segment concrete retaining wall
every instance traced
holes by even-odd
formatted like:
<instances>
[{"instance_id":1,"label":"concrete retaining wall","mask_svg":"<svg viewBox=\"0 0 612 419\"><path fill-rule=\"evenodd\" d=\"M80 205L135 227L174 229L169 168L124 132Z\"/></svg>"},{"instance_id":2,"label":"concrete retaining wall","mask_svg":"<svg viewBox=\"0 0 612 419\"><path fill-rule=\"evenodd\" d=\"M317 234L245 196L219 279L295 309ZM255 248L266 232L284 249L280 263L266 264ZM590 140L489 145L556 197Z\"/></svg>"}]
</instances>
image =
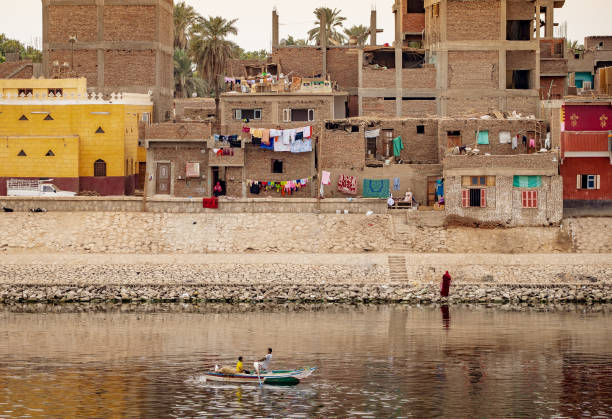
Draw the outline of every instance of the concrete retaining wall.
<instances>
[{"instance_id":1,"label":"concrete retaining wall","mask_svg":"<svg viewBox=\"0 0 612 419\"><path fill-rule=\"evenodd\" d=\"M158 213L334 213L338 211L364 214L369 211L379 214L387 214L387 205L385 200L373 199L329 199L298 198L234 199L220 198L219 203L219 209L203 209L201 198L150 198L144 203L143 198L133 197L0 197L0 207L8 207L17 212L23 212L35 208L43 208L48 211L75 212L142 212L145 207L147 212Z\"/></svg>"}]
</instances>

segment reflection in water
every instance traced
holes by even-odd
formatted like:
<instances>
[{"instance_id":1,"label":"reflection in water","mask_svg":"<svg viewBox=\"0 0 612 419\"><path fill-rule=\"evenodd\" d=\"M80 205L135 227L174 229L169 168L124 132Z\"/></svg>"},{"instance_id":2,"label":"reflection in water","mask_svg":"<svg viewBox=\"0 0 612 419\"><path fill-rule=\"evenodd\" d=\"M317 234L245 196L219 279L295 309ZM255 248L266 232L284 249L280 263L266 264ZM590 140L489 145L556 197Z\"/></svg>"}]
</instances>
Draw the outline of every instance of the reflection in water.
<instances>
[{"instance_id":1,"label":"reflection in water","mask_svg":"<svg viewBox=\"0 0 612 419\"><path fill-rule=\"evenodd\" d=\"M134 311L111 307L101 311L78 310L43 313L0 312L0 416L108 417L279 416L306 417L337 416L390 417L411 416L486 417L515 416L612 416L612 376L610 316L609 308L525 312L481 307L453 307L453 328L448 307L388 306L313 306L307 309L251 307L241 311L227 306L170 306ZM201 373L215 364L228 364L243 354L247 363L259 358L268 346L275 348L274 368L314 365L321 367L310 380L293 388L205 382Z\"/></svg>"}]
</instances>

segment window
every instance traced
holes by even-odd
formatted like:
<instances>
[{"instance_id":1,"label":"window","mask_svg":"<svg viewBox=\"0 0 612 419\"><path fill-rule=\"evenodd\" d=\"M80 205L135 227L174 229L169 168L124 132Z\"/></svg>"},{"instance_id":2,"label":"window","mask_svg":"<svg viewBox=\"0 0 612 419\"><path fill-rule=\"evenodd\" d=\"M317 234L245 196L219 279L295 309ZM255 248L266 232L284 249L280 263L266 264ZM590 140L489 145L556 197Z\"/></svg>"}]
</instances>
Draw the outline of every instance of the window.
<instances>
[{"instance_id":1,"label":"window","mask_svg":"<svg viewBox=\"0 0 612 419\"><path fill-rule=\"evenodd\" d=\"M245 119L254 120L261 120L262 110L260 109L235 109L234 112L234 119L239 120Z\"/></svg>"},{"instance_id":2,"label":"window","mask_svg":"<svg viewBox=\"0 0 612 419\"><path fill-rule=\"evenodd\" d=\"M314 121L314 109L283 109L283 122L309 122Z\"/></svg>"},{"instance_id":3,"label":"window","mask_svg":"<svg viewBox=\"0 0 612 419\"><path fill-rule=\"evenodd\" d=\"M516 188L538 188L542 186L542 181L541 176L514 176L513 181L513 186Z\"/></svg>"},{"instance_id":4,"label":"window","mask_svg":"<svg viewBox=\"0 0 612 419\"><path fill-rule=\"evenodd\" d=\"M23 115L18 119L21 121L28 121L29 119L24 115Z\"/></svg>"},{"instance_id":5,"label":"window","mask_svg":"<svg viewBox=\"0 0 612 419\"><path fill-rule=\"evenodd\" d=\"M46 154L45 156L47 157L51 157L55 156L55 155L52 150L49 150Z\"/></svg>"},{"instance_id":6,"label":"window","mask_svg":"<svg viewBox=\"0 0 612 419\"><path fill-rule=\"evenodd\" d=\"M359 126L357 125L352 125L351 128L351 132L354 133L359 132Z\"/></svg>"},{"instance_id":7,"label":"window","mask_svg":"<svg viewBox=\"0 0 612 419\"><path fill-rule=\"evenodd\" d=\"M151 117L150 113L146 112L141 115L141 121L148 125L152 124L151 123Z\"/></svg>"},{"instance_id":8,"label":"window","mask_svg":"<svg viewBox=\"0 0 612 419\"><path fill-rule=\"evenodd\" d=\"M272 160L272 173L283 173L283 161L281 160Z\"/></svg>"},{"instance_id":9,"label":"window","mask_svg":"<svg viewBox=\"0 0 612 419\"><path fill-rule=\"evenodd\" d=\"M577 175L577 189L581 189L596 190L600 189L600 175Z\"/></svg>"},{"instance_id":10,"label":"window","mask_svg":"<svg viewBox=\"0 0 612 419\"><path fill-rule=\"evenodd\" d=\"M466 208L469 207L479 207L483 208L486 207L486 189L481 189L476 188L474 189L462 189L462 206Z\"/></svg>"},{"instance_id":11,"label":"window","mask_svg":"<svg viewBox=\"0 0 612 419\"><path fill-rule=\"evenodd\" d=\"M22 150L16 155L22 157L27 156L27 155L24 150Z\"/></svg>"},{"instance_id":12,"label":"window","mask_svg":"<svg viewBox=\"0 0 612 419\"><path fill-rule=\"evenodd\" d=\"M47 96L52 97L62 97L63 95L63 89L59 88L50 88L52 89L48 89L48 91Z\"/></svg>"},{"instance_id":13,"label":"window","mask_svg":"<svg viewBox=\"0 0 612 419\"><path fill-rule=\"evenodd\" d=\"M447 147L450 148L458 147L462 145L461 131L447 131Z\"/></svg>"},{"instance_id":14,"label":"window","mask_svg":"<svg viewBox=\"0 0 612 419\"><path fill-rule=\"evenodd\" d=\"M432 17L439 17L439 3L437 3L432 6Z\"/></svg>"},{"instance_id":15,"label":"window","mask_svg":"<svg viewBox=\"0 0 612 419\"><path fill-rule=\"evenodd\" d=\"M49 114L42 120L47 121L51 121L55 119Z\"/></svg>"},{"instance_id":16,"label":"window","mask_svg":"<svg viewBox=\"0 0 612 419\"><path fill-rule=\"evenodd\" d=\"M106 163L103 159L99 159L94 162L94 176L97 177L105 177L106 175Z\"/></svg>"},{"instance_id":17,"label":"window","mask_svg":"<svg viewBox=\"0 0 612 419\"><path fill-rule=\"evenodd\" d=\"M477 135L477 144L480 145L488 145L489 143L489 132L487 131L479 131Z\"/></svg>"},{"instance_id":18,"label":"window","mask_svg":"<svg viewBox=\"0 0 612 419\"><path fill-rule=\"evenodd\" d=\"M425 12L424 5L424 0L408 0L407 3L407 13L423 13Z\"/></svg>"},{"instance_id":19,"label":"window","mask_svg":"<svg viewBox=\"0 0 612 419\"><path fill-rule=\"evenodd\" d=\"M574 58L576 59L580 59L580 54L574 54Z\"/></svg>"},{"instance_id":20,"label":"window","mask_svg":"<svg viewBox=\"0 0 612 419\"><path fill-rule=\"evenodd\" d=\"M377 139L376 137L374 138L367 138L366 150L368 155L372 156L374 158L376 157L377 149Z\"/></svg>"},{"instance_id":21,"label":"window","mask_svg":"<svg viewBox=\"0 0 612 419\"><path fill-rule=\"evenodd\" d=\"M512 41L528 41L532 38L530 36L531 28L531 20L507 20L507 40Z\"/></svg>"},{"instance_id":22,"label":"window","mask_svg":"<svg viewBox=\"0 0 612 419\"><path fill-rule=\"evenodd\" d=\"M417 134L423 134L425 133L425 129L424 125L417 125L416 128Z\"/></svg>"},{"instance_id":23,"label":"window","mask_svg":"<svg viewBox=\"0 0 612 419\"><path fill-rule=\"evenodd\" d=\"M523 90L530 89L530 80L531 70L507 70L507 89L516 89Z\"/></svg>"},{"instance_id":24,"label":"window","mask_svg":"<svg viewBox=\"0 0 612 419\"><path fill-rule=\"evenodd\" d=\"M95 133L98 134L102 134L106 132L102 129L101 125L100 128L99 126Z\"/></svg>"},{"instance_id":25,"label":"window","mask_svg":"<svg viewBox=\"0 0 612 419\"><path fill-rule=\"evenodd\" d=\"M496 180L495 176L462 176L462 185L464 188L481 187L492 187L496 186Z\"/></svg>"},{"instance_id":26,"label":"window","mask_svg":"<svg viewBox=\"0 0 612 419\"><path fill-rule=\"evenodd\" d=\"M534 190L530 190L526 191L522 191L522 207L525 208L536 208L538 207L537 198L538 196L538 192Z\"/></svg>"},{"instance_id":27,"label":"window","mask_svg":"<svg viewBox=\"0 0 612 419\"><path fill-rule=\"evenodd\" d=\"M391 157L393 154L393 146L394 130L392 129L384 129L382 130L383 134L385 151L385 157Z\"/></svg>"},{"instance_id":28,"label":"window","mask_svg":"<svg viewBox=\"0 0 612 419\"><path fill-rule=\"evenodd\" d=\"M22 88L18 89L18 96L22 97L23 96L33 95L33 89L27 88Z\"/></svg>"}]
</instances>

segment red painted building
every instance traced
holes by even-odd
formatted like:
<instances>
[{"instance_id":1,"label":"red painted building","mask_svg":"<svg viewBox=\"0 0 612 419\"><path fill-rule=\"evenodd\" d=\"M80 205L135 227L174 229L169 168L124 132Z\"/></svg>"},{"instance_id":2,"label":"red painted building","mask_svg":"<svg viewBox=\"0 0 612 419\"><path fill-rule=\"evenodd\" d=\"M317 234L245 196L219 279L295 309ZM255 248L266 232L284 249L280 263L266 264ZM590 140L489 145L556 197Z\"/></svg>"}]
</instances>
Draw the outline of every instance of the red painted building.
<instances>
[{"instance_id":1,"label":"red painted building","mask_svg":"<svg viewBox=\"0 0 612 419\"><path fill-rule=\"evenodd\" d=\"M569 208L612 205L612 99L574 99L565 101L561 113L561 173L564 185L564 206Z\"/></svg>"}]
</instances>

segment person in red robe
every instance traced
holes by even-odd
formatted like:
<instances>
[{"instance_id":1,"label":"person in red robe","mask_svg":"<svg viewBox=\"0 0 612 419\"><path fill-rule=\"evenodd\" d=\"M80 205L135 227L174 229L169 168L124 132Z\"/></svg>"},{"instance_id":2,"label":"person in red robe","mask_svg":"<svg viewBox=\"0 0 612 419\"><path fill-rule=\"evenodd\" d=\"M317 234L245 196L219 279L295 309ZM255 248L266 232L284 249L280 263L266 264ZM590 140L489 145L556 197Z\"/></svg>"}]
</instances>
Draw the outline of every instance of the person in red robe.
<instances>
[{"instance_id":1,"label":"person in red robe","mask_svg":"<svg viewBox=\"0 0 612 419\"><path fill-rule=\"evenodd\" d=\"M451 282L451 277L448 271L445 271L447 272L443 275L440 290L440 295L443 297L448 297L449 295L450 286Z\"/></svg>"}]
</instances>

